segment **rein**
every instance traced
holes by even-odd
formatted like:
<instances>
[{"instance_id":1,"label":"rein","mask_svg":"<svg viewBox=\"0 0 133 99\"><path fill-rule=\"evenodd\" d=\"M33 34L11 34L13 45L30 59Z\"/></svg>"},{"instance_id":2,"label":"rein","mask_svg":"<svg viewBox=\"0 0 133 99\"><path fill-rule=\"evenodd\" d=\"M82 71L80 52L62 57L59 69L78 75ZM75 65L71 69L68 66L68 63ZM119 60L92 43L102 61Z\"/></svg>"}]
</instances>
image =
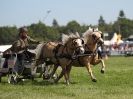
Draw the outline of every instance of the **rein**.
<instances>
[{"instance_id":1,"label":"rein","mask_svg":"<svg viewBox=\"0 0 133 99\"><path fill-rule=\"evenodd\" d=\"M78 55L74 55L73 54L72 59L76 59L80 57L89 56L95 56L97 52L97 48L94 52L89 50L91 49L86 45L88 44L85 44L85 48L86 46L89 51L85 51L85 54Z\"/></svg>"}]
</instances>

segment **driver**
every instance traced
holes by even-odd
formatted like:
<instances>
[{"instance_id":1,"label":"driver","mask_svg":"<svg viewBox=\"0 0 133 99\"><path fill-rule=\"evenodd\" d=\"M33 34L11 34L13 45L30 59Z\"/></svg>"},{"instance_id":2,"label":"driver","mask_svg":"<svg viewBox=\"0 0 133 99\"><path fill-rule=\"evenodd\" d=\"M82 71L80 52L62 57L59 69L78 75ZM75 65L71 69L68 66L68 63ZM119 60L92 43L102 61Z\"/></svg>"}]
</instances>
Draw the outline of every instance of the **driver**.
<instances>
[{"instance_id":1,"label":"driver","mask_svg":"<svg viewBox=\"0 0 133 99\"><path fill-rule=\"evenodd\" d=\"M22 53L25 49L26 51L30 43L39 44L39 41L37 41L28 36L28 29L25 27L21 27L19 30L19 36L18 40L15 41L10 49L12 50L10 51L17 53Z\"/></svg>"},{"instance_id":2,"label":"driver","mask_svg":"<svg viewBox=\"0 0 133 99\"><path fill-rule=\"evenodd\" d=\"M19 33L18 40L17 40L12 44L11 48L8 49L3 53L6 57L6 54L10 54L15 53L18 55L18 60L20 64L18 65L22 65L21 61L25 58L24 57L28 58L29 59L33 58L34 56L35 58L35 54L28 51L27 49L30 43L39 44L39 41L37 41L28 36L28 30L25 26L20 28L19 29Z\"/></svg>"}]
</instances>

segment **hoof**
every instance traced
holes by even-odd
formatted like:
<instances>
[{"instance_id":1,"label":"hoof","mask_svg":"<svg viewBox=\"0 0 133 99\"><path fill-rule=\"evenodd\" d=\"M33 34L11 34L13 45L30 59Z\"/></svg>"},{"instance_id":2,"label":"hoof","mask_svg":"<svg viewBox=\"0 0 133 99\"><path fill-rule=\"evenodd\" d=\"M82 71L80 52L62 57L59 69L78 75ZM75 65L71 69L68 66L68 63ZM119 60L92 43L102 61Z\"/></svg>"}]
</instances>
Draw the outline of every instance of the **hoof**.
<instances>
[{"instance_id":1,"label":"hoof","mask_svg":"<svg viewBox=\"0 0 133 99\"><path fill-rule=\"evenodd\" d=\"M42 77L43 75L43 80L49 80L50 79L50 75L44 75L43 73Z\"/></svg>"},{"instance_id":2,"label":"hoof","mask_svg":"<svg viewBox=\"0 0 133 99\"><path fill-rule=\"evenodd\" d=\"M105 71L103 70L101 70L101 72L103 75Z\"/></svg>"},{"instance_id":3,"label":"hoof","mask_svg":"<svg viewBox=\"0 0 133 99\"><path fill-rule=\"evenodd\" d=\"M67 83L66 85L68 86L71 85Z\"/></svg>"},{"instance_id":4,"label":"hoof","mask_svg":"<svg viewBox=\"0 0 133 99\"><path fill-rule=\"evenodd\" d=\"M93 82L97 82L97 80L96 79L92 79Z\"/></svg>"},{"instance_id":5,"label":"hoof","mask_svg":"<svg viewBox=\"0 0 133 99\"><path fill-rule=\"evenodd\" d=\"M69 86L70 84L70 82L66 82L66 85Z\"/></svg>"}]
</instances>

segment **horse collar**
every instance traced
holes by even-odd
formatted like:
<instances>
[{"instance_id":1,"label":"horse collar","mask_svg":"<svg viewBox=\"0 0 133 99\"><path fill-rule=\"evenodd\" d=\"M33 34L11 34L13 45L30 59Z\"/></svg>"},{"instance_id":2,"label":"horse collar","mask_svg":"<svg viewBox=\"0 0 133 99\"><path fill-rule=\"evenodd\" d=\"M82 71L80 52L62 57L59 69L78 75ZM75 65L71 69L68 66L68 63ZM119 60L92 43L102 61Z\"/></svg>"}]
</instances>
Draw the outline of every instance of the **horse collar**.
<instances>
[{"instance_id":1,"label":"horse collar","mask_svg":"<svg viewBox=\"0 0 133 99\"><path fill-rule=\"evenodd\" d=\"M94 51L94 52L90 50L90 49L87 45L86 43L85 46L86 48L87 46L88 51L85 51L85 54L93 54L91 53L95 54L96 51Z\"/></svg>"},{"instance_id":2,"label":"horse collar","mask_svg":"<svg viewBox=\"0 0 133 99\"><path fill-rule=\"evenodd\" d=\"M58 59L59 58L63 58L72 59L72 56L68 54L68 50L66 45L63 47L62 52L59 56L58 53L57 55L58 51L62 45L63 44L57 44L59 45L55 47L57 48L54 49L55 54L55 58ZM66 54L64 54L64 51L66 47Z\"/></svg>"}]
</instances>

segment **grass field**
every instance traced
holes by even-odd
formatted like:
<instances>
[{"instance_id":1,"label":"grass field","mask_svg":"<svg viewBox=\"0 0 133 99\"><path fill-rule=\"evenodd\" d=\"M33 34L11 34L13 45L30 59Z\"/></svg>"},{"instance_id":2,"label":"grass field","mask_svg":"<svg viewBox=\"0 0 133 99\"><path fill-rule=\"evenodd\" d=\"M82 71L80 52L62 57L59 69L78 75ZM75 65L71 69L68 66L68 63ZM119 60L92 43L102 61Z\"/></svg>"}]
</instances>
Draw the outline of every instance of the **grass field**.
<instances>
[{"instance_id":1,"label":"grass field","mask_svg":"<svg viewBox=\"0 0 133 99\"><path fill-rule=\"evenodd\" d=\"M64 78L60 80L61 81L57 84L50 84L47 82L40 79L36 79L36 80L32 82L33 81L28 80L24 82L17 85L14 85L8 84L6 78L3 78L2 82L0 84L0 99L133 99L133 57L110 57L109 59L105 61L106 66L106 70L105 74L101 74L100 71L101 66L100 64L96 66L93 67L93 71L98 81L96 83L91 81L86 69L87 68L81 67L74 67L72 68L71 77L71 82L73 83L68 86L67 87L64 83Z\"/></svg>"}]
</instances>

